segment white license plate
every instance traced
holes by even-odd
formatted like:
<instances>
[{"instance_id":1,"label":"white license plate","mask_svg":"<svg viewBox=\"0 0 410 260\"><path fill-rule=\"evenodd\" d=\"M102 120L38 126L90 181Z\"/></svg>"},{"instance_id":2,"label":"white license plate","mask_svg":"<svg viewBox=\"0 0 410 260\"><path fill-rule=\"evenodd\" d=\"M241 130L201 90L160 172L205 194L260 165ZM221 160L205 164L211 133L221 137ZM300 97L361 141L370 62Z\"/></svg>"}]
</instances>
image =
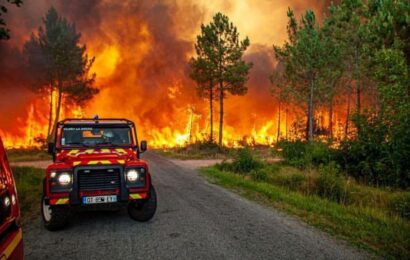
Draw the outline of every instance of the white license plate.
<instances>
[{"instance_id":1,"label":"white license plate","mask_svg":"<svg viewBox=\"0 0 410 260\"><path fill-rule=\"evenodd\" d=\"M106 203L110 203L117 202L117 196L115 195L112 195L108 196L102 196L84 197L82 198L83 202L83 204L91 204Z\"/></svg>"}]
</instances>

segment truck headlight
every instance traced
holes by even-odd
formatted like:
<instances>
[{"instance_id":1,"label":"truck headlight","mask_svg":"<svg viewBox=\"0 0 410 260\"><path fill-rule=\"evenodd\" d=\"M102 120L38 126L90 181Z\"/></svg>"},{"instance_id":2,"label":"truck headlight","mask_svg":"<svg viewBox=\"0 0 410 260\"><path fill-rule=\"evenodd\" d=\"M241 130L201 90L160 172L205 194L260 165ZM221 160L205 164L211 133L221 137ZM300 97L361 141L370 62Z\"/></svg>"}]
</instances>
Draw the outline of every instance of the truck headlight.
<instances>
[{"instance_id":1,"label":"truck headlight","mask_svg":"<svg viewBox=\"0 0 410 260\"><path fill-rule=\"evenodd\" d=\"M128 181L130 182L134 182L138 180L139 176L139 174L137 170L135 169L131 169L127 171L126 176Z\"/></svg>"},{"instance_id":2,"label":"truck headlight","mask_svg":"<svg viewBox=\"0 0 410 260\"><path fill-rule=\"evenodd\" d=\"M73 180L73 176L72 173L66 170L67 171L62 170L64 171L54 171L50 172L50 186L51 192L70 192L72 189Z\"/></svg>"},{"instance_id":3,"label":"truck headlight","mask_svg":"<svg viewBox=\"0 0 410 260\"><path fill-rule=\"evenodd\" d=\"M67 185L71 184L71 179L72 179L70 174L66 173L61 173L60 175L59 173L58 179L58 183L63 186L67 186Z\"/></svg>"},{"instance_id":4,"label":"truck headlight","mask_svg":"<svg viewBox=\"0 0 410 260\"><path fill-rule=\"evenodd\" d=\"M146 175L145 168L141 167L137 168L131 168L126 170L125 172L126 186L132 188L140 188L145 187L146 181Z\"/></svg>"}]
</instances>

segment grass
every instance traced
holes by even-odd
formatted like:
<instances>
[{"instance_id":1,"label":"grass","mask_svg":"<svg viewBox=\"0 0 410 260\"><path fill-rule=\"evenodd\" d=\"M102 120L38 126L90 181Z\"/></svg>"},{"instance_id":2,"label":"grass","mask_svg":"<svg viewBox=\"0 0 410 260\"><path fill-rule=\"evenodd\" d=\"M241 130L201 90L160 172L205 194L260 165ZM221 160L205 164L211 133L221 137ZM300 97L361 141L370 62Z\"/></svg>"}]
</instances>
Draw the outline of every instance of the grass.
<instances>
[{"instance_id":1,"label":"grass","mask_svg":"<svg viewBox=\"0 0 410 260\"><path fill-rule=\"evenodd\" d=\"M51 160L52 157L45 151L38 149L9 149L11 150L7 150L7 155L10 162L17 162L32 161Z\"/></svg>"},{"instance_id":2,"label":"grass","mask_svg":"<svg viewBox=\"0 0 410 260\"><path fill-rule=\"evenodd\" d=\"M191 144L184 147L179 147L163 149L158 149L156 150L160 155L171 158L183 160L207 159L227 159L232 157L232 148L221 148L215 144L211 143L202 143L201 142L197 143Z\"/></svg>"},{"instance_id":3,"label":"grass","mask_svg":"<svg viewBox=\"0 0 410 260\"><path fill-rule=\"evenodd\" d=\"M223 147L221 148L216 144L209 143L205 142L200 142L196 143L190 144L184 147L180 147L159 149L155 149L156 152L163 156L175 159L184 160L190 160L213 159L230 159L236 156L238 148ZM268 146L253 146L252 150L257 153L263 158L271 158L271 148Z\"/></svg>"},{"instance_id":4,"label":"grass","mask_svg":"<svg viewBox=\"0 0 410 260\"><path fill-rule=\"evenodd\" d=\"M30 167L12 167L12 170L16 184L20 208L21 212L21 216L23 225L29 222L39 216L40 209L40 205L42 190L42 182L44 175L44 170L36 168Z\"/></svg>"},{"instance_id":5,"label":"grass","mask_svg":"<svg viewBox=\"0 0 410 260\"><path fill-rule=\"evenodd\" d=\"M250 177L220 170L216 167L202 168L202 173L215 183L239 193L246 197L280 209L297 216L308 223L347 241L361 248L369 250L379 255L390 258L410 258L410 222L388 211L388 200L395 195L387 190L365 187L355 183L351 184L352 190L356 190L357 199L351 198L349 203L343 204L320 197L311 192L306 192L305 184L311 182L309 175L301 185L294 187L286 185L293 182L285 179L291 176L303 174L300 170L287 166L278 168L274 167L273 174L268 176L267 181L254 181ZM294 179L300 182L299 177ZM379 197L378 201L373 198Z\"/></svg>"}]
</instances>

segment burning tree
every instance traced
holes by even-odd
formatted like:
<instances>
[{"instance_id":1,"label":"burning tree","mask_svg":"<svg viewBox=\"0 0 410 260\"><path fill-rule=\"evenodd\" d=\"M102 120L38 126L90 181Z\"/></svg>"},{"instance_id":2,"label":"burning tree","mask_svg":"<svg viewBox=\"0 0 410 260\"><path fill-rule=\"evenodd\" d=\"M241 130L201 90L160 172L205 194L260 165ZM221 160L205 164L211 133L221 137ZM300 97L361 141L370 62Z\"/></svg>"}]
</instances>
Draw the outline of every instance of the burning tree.
<instances>
[{"instance_id":1,"label":"burning tree","mask_svg":"<svg viewBox=\"0 0 410 260\"><path fill-rule=\"evenodd\" d=\"M58 121L63 100L67 104L75 104L80 106L97 94L99 90L92 86L95 79L95 74L89 74L90 69L94 61L94 58L89 59L87 54L85 45L79 45L81 34L76 31L75 25L70 23L64 18L58 15L57 11L52 7L48 11L44 20L44 27L39 27L37 35L32 34L30 40L24 45L24 53L27 59L27 65L35 78L35 82L32 87L33 91L43 94L47 92L50 96L49 111L48 139L54 131L55 126ZM57 97L56 104L53 104L53 98L54 92ZM54 113L54 123L52 123L53 118Z\"/></svg>"},{"instance_id":2,"label":"burning tree","mask_svg":"<svg viewBox=\"0 0 410 260\"><path fill-rule=\"evenodd\" d=\"M219 137L219 145L222 146L223 142L223 127L224 105L224 99L227 93L234 95L246 95L247 89L245 84L248 79L248 74L252 64L245 62L242 58L243 54L249 45L249 40L247 37L242 41L239 40L239 34L236 27L229 21L229 18L221 13L217 13L210 24L201 26L201 34L197 36L197 44L195 45L198 57L191 59L191 65L192 71L191 76L198 84L199 93L205 93L209 94L210 104L211 135L210 140L212 141L213 122L212 111L212 104L215 90L218 95L220 108Z\"/></svg>"}]
</instances>

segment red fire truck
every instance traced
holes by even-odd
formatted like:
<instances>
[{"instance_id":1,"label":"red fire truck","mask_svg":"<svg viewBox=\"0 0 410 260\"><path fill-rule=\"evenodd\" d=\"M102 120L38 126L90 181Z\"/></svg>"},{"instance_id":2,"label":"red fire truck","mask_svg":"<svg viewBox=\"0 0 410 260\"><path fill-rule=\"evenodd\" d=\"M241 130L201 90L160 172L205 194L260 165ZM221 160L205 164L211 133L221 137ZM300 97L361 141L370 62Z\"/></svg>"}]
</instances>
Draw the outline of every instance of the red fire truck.
<instances>
[{"instance_id":1,"label":"red fire truck","mask_svg":"<svg viewBox=\"0 0 410 260\"><path fill-rule=\"evenodd\" d=\"M20 213L16 188L14 179L11 171L9 165L1 137L0 139L0 224L0 259L23 259L24 253L23 248L22 229L20 223Z\"/></svg>"},{"instance_id":2,"label":"red fire truck","mask_svg":"<svg viewBox=\"0 0 410 260\"><path fill-rule=\"evenodd\" d=\"M147 141L138 142L135 124L127 119L100 119L96 117L92 119L67 119L57 123L54 142L49 144L49 151L53 156L54 163L48 166L44 180L42 204L42 215L44 226L50 230L60 229L68 223L71 210L77 207L83 207L127 205L130 217L137 221L148 221L154 216L157 204L156 193L151 178L147 163L139 157L147 148Z\"/></svg>"}]
</instances>

